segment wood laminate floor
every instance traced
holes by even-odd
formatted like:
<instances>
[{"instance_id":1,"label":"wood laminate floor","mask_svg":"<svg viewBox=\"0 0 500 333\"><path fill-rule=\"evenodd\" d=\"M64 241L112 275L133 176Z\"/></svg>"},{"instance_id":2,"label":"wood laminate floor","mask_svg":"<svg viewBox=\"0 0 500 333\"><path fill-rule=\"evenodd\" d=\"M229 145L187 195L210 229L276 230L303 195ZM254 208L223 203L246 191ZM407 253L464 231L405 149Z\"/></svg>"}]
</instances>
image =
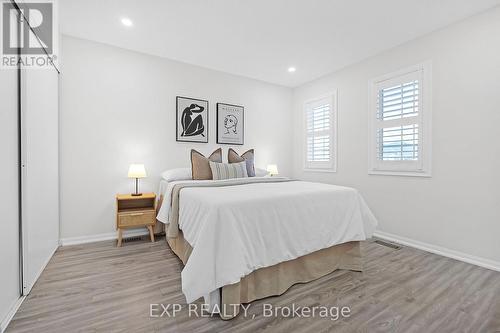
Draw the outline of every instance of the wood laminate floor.
<instances>
[{"instance_id":1,"label":"wood laminate floor","mask_svg":"<svg viewBox=\"0 0 500 333\"><path fill-rule=\"evenodd\" d=\"M161 238L154 245L145 240L126 243L118 249L113 241L63 247L57 251L31 292L24 302L7 329L7 333L22 332L256 332L487 332L500 332L500 273L406 247L396 250L371 242L363 242L362 247L365 258L365 272L357 272L339 270L310 283L295 285L284 294L251 303L248 317L240 316L227 322L217 318L190 318L181 290L181 263ZM334 321L327 318L263 317L263 303L270 303L274 306L326 306L351 307L350 317ZM149 317L151 303L168 305L174 303L185 304L176 317Z\"/></svg>"}]
</instances>

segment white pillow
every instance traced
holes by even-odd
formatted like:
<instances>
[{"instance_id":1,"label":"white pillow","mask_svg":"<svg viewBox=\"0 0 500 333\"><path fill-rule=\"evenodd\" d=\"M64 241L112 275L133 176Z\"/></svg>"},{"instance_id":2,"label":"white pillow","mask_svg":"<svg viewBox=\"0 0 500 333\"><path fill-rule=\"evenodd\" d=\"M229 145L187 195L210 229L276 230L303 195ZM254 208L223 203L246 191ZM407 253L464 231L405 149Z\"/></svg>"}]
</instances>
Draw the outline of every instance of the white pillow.
<instances>
[{"instance_id":1,"label":"white pillow","mask_svg":"<svg viewBox=\"0 0 500 333\"><path fill-rule=\"evenodd\" d=\"M258 177L263 177L267 175L268 175L268 174L267 170L259 168L255 168L255 176Z\"/></svg>"},{"instance_id":2,"label":"white pillow","mask_svg":"<svg viewBox=\"0 0 500 333\"><path fill-rule=\"evenodd\" d=\"M178 168L174 169L170 169L163 172L161 174L162 179L163 179L168 182L182 180L190 180L192 179L192 175L191 168Z\"/></svg>"}]
</instances>

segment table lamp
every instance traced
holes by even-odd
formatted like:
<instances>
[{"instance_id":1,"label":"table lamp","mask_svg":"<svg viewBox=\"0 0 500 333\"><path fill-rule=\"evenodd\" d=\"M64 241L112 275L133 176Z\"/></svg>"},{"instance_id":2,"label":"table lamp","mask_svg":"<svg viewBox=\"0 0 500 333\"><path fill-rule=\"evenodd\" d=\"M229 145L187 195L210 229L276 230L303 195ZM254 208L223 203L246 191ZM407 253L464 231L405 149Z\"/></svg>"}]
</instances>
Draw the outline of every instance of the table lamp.
<instances>
[{"instance_id":1,"label":"table lamp","mask_svg":"<svg viewBox=\"0 0 500 333\"><path fill-rule=\"evenodd\" d=\"M128 174L128 178L135 178L135 193L130 194L133 196L140 196L143 194L138 192L138 184L139 178L143 178L147 177L146 171L144 165L142 164L131 164L129 168Z\"/></svg>"},{"instance_id":2,"label":"table lamp","mask_svg":"<svg viewBox=\"0 0 500 333\"><path fill-rule=\"evenodd\" d=\"M267 166L267 172L272 176L278 175L278 170L277 165L273 164Z\"/></svg>"}]
</instances>

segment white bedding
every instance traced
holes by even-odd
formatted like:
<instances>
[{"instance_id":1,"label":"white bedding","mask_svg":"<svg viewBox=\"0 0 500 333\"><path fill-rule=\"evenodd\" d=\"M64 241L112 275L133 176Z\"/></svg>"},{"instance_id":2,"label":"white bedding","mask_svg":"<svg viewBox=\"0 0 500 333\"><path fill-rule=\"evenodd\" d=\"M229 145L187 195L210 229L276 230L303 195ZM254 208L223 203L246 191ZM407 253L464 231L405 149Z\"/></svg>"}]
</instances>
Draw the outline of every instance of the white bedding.
<instances>
[{"instance_id":1,"label":"white bedding","mask_svg":"<svg viewBox=\"0 0 500 333\"><path fill-rule=\"evenodd\" d=\"M179 227L193 249L188 261L182 272L182 289L189 303L212 292L225 285L238 282L240 278L259 268L269 266L299 257L324 248L350 241L364 240L371 236L378 223L357 190L351 188L325 184L299 181L251 184L223 187L183 188L180 193L179 210ZM170 205L170 193L176 182L167 184L162 206L158 215L160 221L167 223Z\"/></svg>"}]
</instances>

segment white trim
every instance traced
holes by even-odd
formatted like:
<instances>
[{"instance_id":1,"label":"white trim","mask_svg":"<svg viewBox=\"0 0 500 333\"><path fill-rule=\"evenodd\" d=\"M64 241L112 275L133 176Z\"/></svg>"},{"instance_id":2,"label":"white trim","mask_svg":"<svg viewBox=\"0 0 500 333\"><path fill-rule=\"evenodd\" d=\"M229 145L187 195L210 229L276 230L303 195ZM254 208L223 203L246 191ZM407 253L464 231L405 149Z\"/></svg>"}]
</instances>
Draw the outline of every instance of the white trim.
<instances>
[{"instance_id":1,"label":"white trim","mask_svg":"<svg viewBox=\"0 0 500 333\"><path fill-rule=\"evenodd\" d=\"M414 72L424 69L425 69L426 66L429 66L433 63L429 60L428 60L421 63L406 67L393 72L382 75L381 75L370 80L372 82L381 82L389 80L395 77L396 76L401 76Z\"/></svg>"},{"instance_id":2,"label":"white trim","mask_svg":"<svg viewBox=\"0 0 500 333\"><path fill-rule=\"evenodd\" d=\"M446 257L454 259L478 266L500 272L500 262L485 258L479 257L443 247L426 243L408 238L381 231L376 231L373 236L381 239L411 247Z\"/></svg>"},{"instance_id":3,"label":"white trim","mask_svg":"<svg viewBox=\"0 0 500 333\"><path fill-rule=\"evenodd\" d=\"M303 102L302 114L303 122L302 134L303 156L302 158L303 162L303 171L308 172L324 172L337 173L338 147L338 93L337 88L328 93L318 96L314 98L308 99ZM333 153L331 156L331 161L327 162L328 166L325 166L324 162L307 162L307 105L323 99L331 99L331 108L332 116L330 120L331 124L330 133L333 143L330 148ZM316 164L316 166L312 165Z\"/></svg>"},{"instance_id":4,"label":"white trim","mask_svg":"<svg viewBox=\"0 0 500 333\"><path fill-rule=\"evenodd\" d=\"M368 174L370 175L374 175L395 176L399 176L420 177L432 177L431 173L425 172L415 172L400 171L392 170L394 171L389 171L383 170L385 171L379 170L369 170Z\"/></svg>"},{"instance_id":5,"label":"white trim","mask_svg":"<svg viewBox=\"0 0 500 333\"><path fill-rule=\"evenodd\" d=\"M369 81L368 90L369 143L368 144L368 175L375 175L412 176L428 177L432 177L432 70L432 61L425 61L425 62L415 65L387 74L380 76ZM410 117L405 119L397 120L402 124L417 120L419 125L419 159L413 166L411 163L395 162L381 162L377 160L375 148L375 134L377 127L380 127L375 118L376 114L374 106L377 89L374 88L385 81L390 82L394 79L417 72L421 71L422 81L420 88L421 92L420 100L421 110L417 117Z\"/></svg>"},{"instance_id":6,"label":"white trim","mask_svg":"<svg viewBox=\"0 0 500 333\"><path fill-rule=\"evenodd\" d=\"M117 239L117 232L112 232L110 233L106 233L86 236L72 237L64 238L60 239L60 245L63 246L83 244L89 243L109 240L113 240ZM147 235L150 233L146 230L125 230L122 237L133 237Z\"/></svg>"},{"instance_id":7,"label":"white trim","mask_svg":"<svg viewBox=\"0 0 500 333\"><path fill-rule=\"evenodd\" d=\"M302 170L305 172L310 172L327 173L336 173L336 170L332 169L313 168L307 168L307 167Z\"/></svg>"},{"instance_id":8,"label":"white trim","mask_svg":"<svg viewBox=\"0 0 500 333\"><path fill-rule=\"evenodd\" d=\"M50 256L49 256L35 276L33 280L33 284L29 285L25 284L27 285L23 286L23 291L24 295L28 295L31 291L31 290L36 283L42 273L55 253L59 247L59 245L57 245L51 252Z\"/></svg>"},{"instance_id":9,"label":"white trim","mask_svg":"<svg viewBox=\"0 0 500 333\"><path fill-rule=\"evenodd\" d=\"M20 296L12 305L9 311L6 316L4 317L0 323L0 333L2 333L5 331L9 324L12 319L17 312L24 300L25 300L26 296Z\"/></svg>"}]
</instances>

